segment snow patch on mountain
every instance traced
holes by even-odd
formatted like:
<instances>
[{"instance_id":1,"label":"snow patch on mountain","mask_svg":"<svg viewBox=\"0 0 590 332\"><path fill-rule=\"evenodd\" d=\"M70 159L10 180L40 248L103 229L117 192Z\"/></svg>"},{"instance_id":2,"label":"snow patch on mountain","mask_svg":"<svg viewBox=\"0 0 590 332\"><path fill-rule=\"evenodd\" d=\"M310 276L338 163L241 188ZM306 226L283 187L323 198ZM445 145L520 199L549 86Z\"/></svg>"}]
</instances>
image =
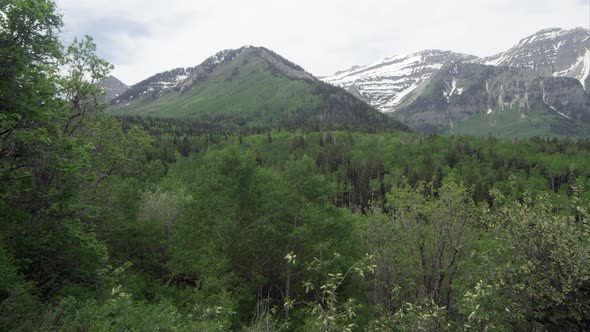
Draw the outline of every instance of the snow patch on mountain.
<instances>
[{"instance_id":1,"label":"snow patch on mountain","mask_svg":"<svg viewBox=\"0 0 590 332\"><path fill-rule=\"evenodd\" d=\"M457 90L457 82L456 78L453 78L451 85L451 89L449 92L445 92L443 93L447 101L447 104L450 100L450 99L454 94Z\"/></svg>"},{"instance_id":2,"label":"snow patch on mountain","mask_svg":"<svg viewBox=\"0 0 590 332\"><path fill-rule=\"evenodd\" d=\"M445 65L450 62L469 62L493 66L503 66L517 68L531 68L544 77L569 77L577 79L585 87L590 71L590 31L582 28L567 30L552 28L543 30L520 40L517 44L505 52L482 58L446 51L432 50L384 58L366 66L355 66L347 70L337 72L331 76L322 79L328 83L339 86L384 112L392 112L405 105L418 95L429 79ZM451 84L444 93L446 99L449 103L452 96L462 94L463 88Z\"/></svg>"},{"instance_id":3,"label":"snow patch on mountain","mask_svg":"<svg viewBox=\"0 0 590 332\"><path fill-rule=\"evenodd\" d=\"M468 61L474 59L474 56L439 50L428 50L420 52L384 58L366 66L355 66L348 70L338 72L331 76L322 79L326 82L343 88L365 100L375 107L384 112L392 112L412 93L428 80L432 74L438 72L444 64L456 61Z\"/></svg>"},{"instance_id":4,"label":"snow patch on mountain","mask_svg":"<svg viewBox=\"0 0 590 332\"><path fill-rule=\"evenodd\" d=\"M584 54L583 61L583 68L581 72L581 76L578 79L581 83L585 90L586 86L586 80L590 74L590 50L586 49L585 56Z\"/></svg>"},{"instance_id":5,"label":"snow patch on mountain","mask_svg":"<svg viewBox=\"0 0 590 332\"><path fill-rule=\"evenodd\" d=\"M568 119L572 121L571 117L570 117L563 113L557 110L554 106L550 105L547 101L545 88L543 86L542 99L543 103L551 109L563 117Z\"/></svg>"},{"instance_id":6,"label":"snow patch on mountain","mask_svg":"<svg viewBox=\"0 0 590 332\"><path fill-rule=\"evenodd\" d=\"M505 66L517 68L530 68L535 70L541 75L547 77L569 77L577 79L585 88L585 81L590 73L590 57L587 53L590 46L590 31L583 28L568 30L554 28L542 30L521 40L508 51L473 61L475 63L496 66Z\"/></svg>"}]
</instances>

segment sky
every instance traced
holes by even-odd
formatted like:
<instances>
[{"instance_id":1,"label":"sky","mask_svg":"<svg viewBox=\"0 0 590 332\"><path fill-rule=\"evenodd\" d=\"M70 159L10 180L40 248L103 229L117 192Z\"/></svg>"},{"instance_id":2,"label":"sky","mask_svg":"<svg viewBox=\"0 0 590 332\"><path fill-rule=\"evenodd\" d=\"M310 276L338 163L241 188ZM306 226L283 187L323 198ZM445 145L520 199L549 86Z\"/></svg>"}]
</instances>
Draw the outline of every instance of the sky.
<instances>
[{"instance_id":1,"label":"sky","mask_svg":"<svg viewBox=\"0 0 590 332\"><path fill-rule=\"evenodd\" d=\"M545 28L558 27L568 29L580 26L589 28L589 0L316 0L56 0L65 22L63 39L68 40L90 34L97 44L97 53L116 67L112 74L130 86L156 73L179 67L195 66L220 50L238 48L245 45L264 46L300 65L315 76L324 76L358 65L367 65L385 57L428 49L442 49L482 56L487 56L506 50L523 38Z\"/></svg>"}]
</instances>

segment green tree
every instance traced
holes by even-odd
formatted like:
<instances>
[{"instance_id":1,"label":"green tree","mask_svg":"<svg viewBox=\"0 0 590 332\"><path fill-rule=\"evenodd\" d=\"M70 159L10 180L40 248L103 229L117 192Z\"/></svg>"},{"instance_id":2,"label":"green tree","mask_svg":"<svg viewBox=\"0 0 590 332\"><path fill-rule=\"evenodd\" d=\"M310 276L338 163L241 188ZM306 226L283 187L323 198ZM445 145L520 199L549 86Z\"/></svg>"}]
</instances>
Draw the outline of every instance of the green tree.
<instances>
[{"instance_id":1,"label":"green tree","mask_svg":"<svg viewBox=\"0 0 590 332\"><path fill-rule=\"evenodd\" d=\"M96 239L93 220L97 207L91 196L85 194L90 174L100 174L101 170L92 147L99 139L90 134L91 123L96 125L102 107L99 102L100 93L93 84L104 77L112 67L94 55L95 46L90 38L75 42L64 51L57 37L62 23L53 1L8 0L0 4L0 47L2 65L0 71L0 177L3 184L0 189L0 238L19 271L28 280L32 281L41 297L47 299L71 287L99 285L100 271L107 259L106 247Z\"/></svg>"},{"instance_id":2,"label":"green tree","mask_svg":"<svg viewBox=\"0 0 590 332\"><path fill-rule=\"evenodd\" d=\"M42 309L41 303L35 295L34 288L32 284L26 281L24 277L19 273L17 268L12 260L8 255L7 251L0 247L0 284L0 329L4 331L9 331L18 329L29 330L33 330Z\"/></svg>"},{"instance_id":3,"label":"green tree","mask_svg":"<svg viewBox=\"0 0 590 332\"><path fill-rule=\"evenodd\" d=\"M459 273L459 267L471 240L471 229L476 219L476 209L468 190L451 180L447 180L440 189L435 190L430 183L421 182L416 188L410 188L406 182L399 187L395 187L387 195L387 208L391 211L388 217L375 210L369 218L365 232L365 242L369 251L375 256L376 265L373 301L391 311L402 310L404 303L412 303L417 305L430 304L450 310L453 303L453 287Z\"/></svg>"},{"instance_id":4,"label":"green tree","mask_svg":"<svg viewBox=\"0 0 590 332\"><path fill-rule=\"evenodd\" d=\"M495 235L500 241L496 249L503 262L490 273L493 279L486 281L498 290L497 294L508 299L506 314L511 323L528 322L537 327L549 329L584 330L590 328L590 255L588 202L575 197L571 208L556 205L547 194L531 195L525 194L522 202L507 202L501 194L495 191L496 208L491 212L488 222ZM578 185L576 192L582 192Z\"/></svg>"}]
</instances>

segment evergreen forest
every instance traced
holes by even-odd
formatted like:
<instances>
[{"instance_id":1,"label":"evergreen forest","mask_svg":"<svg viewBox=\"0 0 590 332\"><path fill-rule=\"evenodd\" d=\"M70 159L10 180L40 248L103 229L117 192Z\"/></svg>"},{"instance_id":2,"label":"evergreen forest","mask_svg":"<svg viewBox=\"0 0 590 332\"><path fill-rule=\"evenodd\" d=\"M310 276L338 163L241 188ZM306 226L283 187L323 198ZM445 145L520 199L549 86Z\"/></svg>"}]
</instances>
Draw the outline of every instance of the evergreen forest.
<instances>
[{"instance_id":1,"label":"evergreen forest","mask_svg":"<svg viewBox=\"0 0 590 332\"><path fill-rule=\"evenodd\" d=\"M61 40L62 18L51 0L1 0L0 9L0 331L588 331L590 327L590 139L535 137L527 139L488 137L423 135L405 128L332 128L302 120L301 125L223 126L188 118L142 117L109 112L96 82L108 76L112 66L98 57L92 37L84 37L64 46Z\"/></svg>"}]
</instances>

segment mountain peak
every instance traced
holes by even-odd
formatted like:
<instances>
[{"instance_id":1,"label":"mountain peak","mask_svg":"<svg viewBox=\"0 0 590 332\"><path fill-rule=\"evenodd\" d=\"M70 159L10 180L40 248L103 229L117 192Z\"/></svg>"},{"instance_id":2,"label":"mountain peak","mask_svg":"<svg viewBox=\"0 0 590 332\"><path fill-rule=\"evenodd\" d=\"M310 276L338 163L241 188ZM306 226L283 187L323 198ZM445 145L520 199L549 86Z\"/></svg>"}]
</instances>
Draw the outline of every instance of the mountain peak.
<instances>
[{"instance_id":1,"label":"mountain peak","mask_svg":"<svg viewBox=\"0 0 590 332\"><path fill-rule=\"evenodd\" d=\"M508 51L474 61L481 64L497 66L505 66L519 68L530 68L535 70L544 77L569 77L577 79L584 87L590 74L590 39L590 31L584 28L576 28L569 30L558 28L552 28L539 31L523 39Z\"/></svg>"},{"instance_id":2,"label":"mountain peak","mask_svg":"<svg viewBox=\"0 0 590 332\"><path fill-rule=\"evenodd\" d=\"M557 38L569 32L568 30L564 30L560 28L549 28L547 29L540 30L535 33L520 40L517 47L535 42L539 42L544 40Z\"/></svg>"},{"instance_id":3,"label":"mountain peak","mask_svg":"<svg viewBox=\"0 0 590 332\"><path fill-rule=\"evenodd\" d=\"M508 50L490 57L478 59L474 56L438 49L430 49L384 58L368 66L354 67L322 79L327 82L345 88L352 94L385 112L397 111L395 116L406 120L427 132L438 132L436 128L445 127L448 132L461 132L459 122L468 118L474 123L490 125L490 132L502 127L504 131L519 136L522 129L540 134L553 133L564 134L576 120L584 122L575 124L581 128L587 128L585 122L590 122L590 116L587 111L590 104L590 95L583 91L587 87L590 92L590 31L581 27L567 30L559 28L542 29L525 38ZM539 122L531 128L530 119ZM478 130L485 127L473 126ZM536 112L529 117L529 111ZM492 127L500 123L498 128Z\"/></svg>"},{"instance_id":4,"label":"mountain peak","mask_svg":"<svg viewBox=\"0 0 590 332\"><path fill-rule=\"evenodd\" d=\"M111 109L117 113L159 117L198 118L206 125L228 128L238 128L248 125L265 127L271 124L291 128L295 126L308 126L316 128L324 125L328 128L363 128L370 130L405 127L339 88L333 87L318 80L302 68L267 48L250 46L237 49L220 51L193 68L182 68L154 75L134 86L123 96L117 99Z\"/></svg>"},{"instance_id":5,"label":"mountain peak","mask_svg":"<svg viewBox=\"0 0 590 332\"><path fill-rule=\"evenodd\" d=\"M430 49L411 53L387 57L366 66L355 66L348 70L337 72L332 76L323 78L324 81L344 88L352 94L365 101L369 102L375 107L384 112L391 112L403 102L420 92L420 87L436 72L445 64L457 61L468 61L476 58L475 56L462 54L446 50Z\"/></svg>"},{"instance_id":6,"label":"mountain peak","mask_svg":"<svg viewBox=\"0 0 590 332\"><path fill-rule=\"evenodd\" d=\"M590 30L582 27L578 27L568 30L560 28L553 28L543 29L536 32L535 33L520 40L518 44L513 47L521 47L524 45L534 43L541 43L548 40L556 40L569 39L582 36L590 35Z\"/></svg>"},{"instance_id":7,"label":"mountain peak","mask_svg":"<svg viewBox=\"0 0 590 332\"><path fill-rule=\"evenodd\" d=\"M571 33L577 33L582 32L589 33L590 31L589 29L582 27L577 27L569 29L565 29L557 27L542 29L529 36L530 37L531 37L535 35L561 35Z\"/></svg>"},{"instance_id":8,"label":"mountain peak","mask_svg":"<svg viewBox=\"0 0 590 332\"><path fill-rule=\"evenodd\" d=\"M117 78L111 75L107 77L96 83L96 87L97 86L104 91L105 95L104 97L107 102L118 97L126 91L129 87L124 83Z\"/></svg>"},{"instance_id":9,"label":"mountain peak","mask_svg":"<svg viewBox=\"0 0 590 332\"><path fill-rule=\"evenodd\" d=\"M541 35L548 34L559 33L565 31L567 31L563 29L558 27L553 27L555 28L550 28L542 29L536 32L535 35Z\"/></svg>"},{"instance_id":10,"label":"mountain peak","mask_svg":"<svg viewBox=\"0 0 590 332\"><path fill-rule=\"evenodd\" d=\"M232 69L238 68L249 61L256 59L263 62L272 69L275 74L281 74L290 79L317 80L311 74L307 72L301 67L286 59L269 49L259 46L246 45L236 49L228 49L220 51L209 57L196 67L178 68L156 74L142 81L131 87L119 96L114 96L113 102L116 103L128 102L134 99L141 98L148 96L152 98L157 98L167 93L175 91L184 91L204 80L219 67L229 65L233 66ZM237 58L244 59L235 63Z\"/></svg>"}]
</instances>

